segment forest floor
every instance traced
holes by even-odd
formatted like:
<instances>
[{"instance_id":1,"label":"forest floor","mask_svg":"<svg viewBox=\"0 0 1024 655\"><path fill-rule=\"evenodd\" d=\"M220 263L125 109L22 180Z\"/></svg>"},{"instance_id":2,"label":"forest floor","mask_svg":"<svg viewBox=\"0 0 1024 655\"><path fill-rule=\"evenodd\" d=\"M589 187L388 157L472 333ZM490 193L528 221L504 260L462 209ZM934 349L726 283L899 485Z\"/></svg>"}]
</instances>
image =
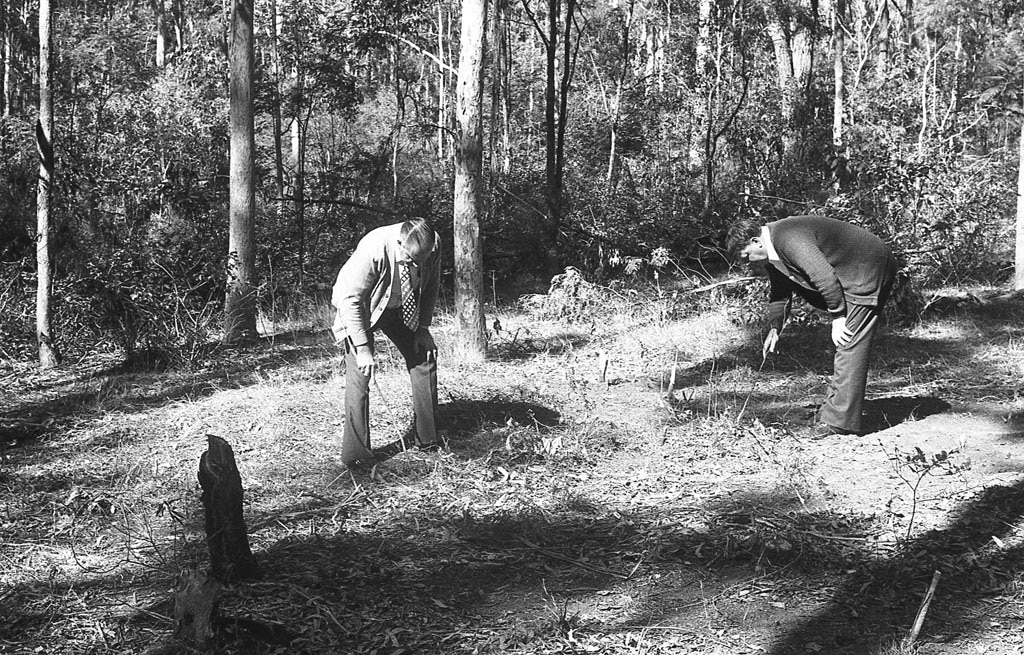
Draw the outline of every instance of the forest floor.
<instances>
[{"instance_id":1,"label":"forest floor","mask_svg":"<svg viewBox=\"0 0 1024 655\"><path fill-rule=\"evenodd\" d=\"M786 328L778 354L763 362L753 319L764 311L762 295L711 290L656 294L581 284L570 295L537 297L489 311L493 357L480 364L459 363L450 349L451 317L442 316L434 331L441 348L439 422L450 448L438 454L400 448L410 418L407 377L392 348L379 341L382 367L370 394L375 444L389 444L390 457L370 471L350 472L338 459L344 388L344 362L325 330L269 330L259 345L219 352L193 371L133 372L100 355L45 373L25 362L0 364L0 653L198 653L174 638L174 591L187 571L209 567L197 470L209 434L225 438L234 450L245 489L245 519L262 578L223 588L219 629L209 653L496 653L721 654L1004 654L1024 652L1024 489L1024 297L988 291L936 293L922 323L912 328L890 327L877 345L868 396L869 435L813 438L810 420L832 370L827 327L808 317ZM909 643L912 625L933 580L936 588L915 642Z\"/></svg>"}]
</instances>

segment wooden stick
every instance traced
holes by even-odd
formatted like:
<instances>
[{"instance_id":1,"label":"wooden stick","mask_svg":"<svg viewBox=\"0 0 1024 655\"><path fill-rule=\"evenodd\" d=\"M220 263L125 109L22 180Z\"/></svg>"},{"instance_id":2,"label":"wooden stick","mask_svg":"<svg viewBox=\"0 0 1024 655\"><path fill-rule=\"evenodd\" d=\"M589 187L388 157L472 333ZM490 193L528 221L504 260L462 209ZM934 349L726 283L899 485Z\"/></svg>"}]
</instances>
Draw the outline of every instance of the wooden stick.
<instances>
[{"instance_id":1,"label":"wooden stick","mask_svg":"<svg viewBox=\"0 0 1024 655\"><path fill-rule=\"evenodd\" d=\"M632 573L628 575L606 568L594 565L562 555L558 553L536 545L524 538L519 540L528 547L546 556L584 569L593 572L613 576L624 580L629 578Z\"/></svg>"},{"instance_id":2,"label":"wooden stick","mask_svg":"<svg viewBox=\"0 0 1024 655\"><path fill-rule=\"evenodd\" d=\"M916 641L933 597L941 574L939 570L936 570L933 575L932 581L919 609L911 632L906 641L906 645L911 645Z\"/></svg>"},{"instance_id":3,"label":"wooden stick","mask_svg":"<svg viewBox=\"0 0 1024 655\"><path fill-rule=\"evenodd\" d=\"M734 278L706 285L696 288L687 290L686 293L690 294L694 293L698 293L714 289L720 287L752 281L759 279L757 276L745 276L747 277Z\"/></svg>"}]
</instances>

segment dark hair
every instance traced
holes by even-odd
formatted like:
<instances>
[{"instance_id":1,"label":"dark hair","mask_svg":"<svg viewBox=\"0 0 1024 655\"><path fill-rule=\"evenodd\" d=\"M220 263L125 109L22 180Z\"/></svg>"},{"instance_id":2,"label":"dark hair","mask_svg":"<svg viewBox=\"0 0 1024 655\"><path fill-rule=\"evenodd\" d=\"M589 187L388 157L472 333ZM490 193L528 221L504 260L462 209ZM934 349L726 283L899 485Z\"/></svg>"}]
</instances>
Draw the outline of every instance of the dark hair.
<instances>
[{"instance_id":1,"label":"dark hair","mask_svg":"<svg viewBox=\"0 0 1024 655\"><path fill-rule=\"evenodd\" d=\"M751 239L759 235L762 227L762 223L754 218L748 217L739 219L732 224L728 231L726 242L727 250L735 257L749 243Z\"/></svg>"},{"instance_id":2,"label":"dark hair","mask_svg":"<svg viewBox=\"0 0 1024 655\"><path fill-rule=\"evenodd\" d=\"M416 218L403 222L400 232L401 243L406 250L413 254L425 254L429 253L434 249L436 238L436 233L426 220L421 218Z\"/></svg>"}]
</instances>

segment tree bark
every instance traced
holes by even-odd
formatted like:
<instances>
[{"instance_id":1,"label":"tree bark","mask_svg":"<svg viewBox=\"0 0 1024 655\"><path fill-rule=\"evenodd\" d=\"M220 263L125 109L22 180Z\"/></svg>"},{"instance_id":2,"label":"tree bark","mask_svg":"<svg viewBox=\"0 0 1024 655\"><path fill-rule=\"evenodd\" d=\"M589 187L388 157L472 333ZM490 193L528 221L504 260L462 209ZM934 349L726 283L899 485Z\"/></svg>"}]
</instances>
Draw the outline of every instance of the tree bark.
<instances>
[{"instance_id":1,"label":"tree bark","mask_svg":"<svg viewBox=\"0 0 1024 655\"><path fill-rule=\"evenodd\" d=\"M1019 290L1024 289L1024 119L1022 119L1020 131L1017 196L1016 215L1016 239L1014 289Z\"/></svg>"},{"instance_id":2,"label":"tree bark","mask_svg":"<svg viewBox=\"0 0 1024 655\"><path fill-rule=\"evenodd\" d=\"M883 0L880 4L879 10L880 14L878 28L878 51L876 67L876 76L880 81L884 80L888 77L891 61L890 21L889 4L888 0Z\"/></svg>"},{"instance_id":3,"label":"tree bark","mask_svg":"<svg viewBox=\"0 0 1024 655\"><path fill-rule=\"evenodd\" d=\"M446 150L445 144L447 139L447 90L446 77L447 73L445 65L447 55L445 48L445 26L444 0L438 0L437 5L437 57L438 61L437 82L437 101L438 105L437 116L437 157L439 161L444 161Z\"/></svg>"},{"instance_id":4,"label":"tree bark","mask_svg":"<svg viewBox=\"0 0 1024 655\"><path fill-rule=\"evenodd\" d=\"M615 188L617 180L617 166L618 156L617 152L618 128L626 79L632 65L631 58L633 50L632 34L635 12L635 0L627 0L625 8L626 13L620 46L620 69L615 82L614 96L611 100L612 105L610 109L610 139L608 163L606 171L606 181L610 188Z\"/></svg>"},{"instance_id":5,"label":"tree bark","mask_svg":"<svg viewBox=\"0 0 1024 655\"><path fill-rule=\"evenodd\" d=\"M229 118L230 158L228 282L225 303L225 321L224 340L229 343L252 340L256 337L255 197L254 162L255 151L253 86L254 64L253 35L253 0L234 0L229 49Z\"/></svg>"},{"instance_id":6,"label":"tree bark","mask_svg":"<svg viewBox=\"0 0 1024 655\"><path fill-rule=\"evenodd\" d=\"M53 109L51 55L53 36L50 0L39 0L39 114L36 129L37 148L39 159L39 171L37 187L37 223L36 246L37 262L36 333L40 364L44 368L56 367L60 362L60 354L56 347L52 327L52 312L51 308L53 267L51 248L51 203L55 164L53 142Z\"/></svg>"},{"instance_id":7,"label":"tree bark","mask_svg":"<svg viewBox=\"0 0 1024 655\"><path fill-rule=\"evenodd\" d=\"M283 18L278 9L278 0L271 0L269 5L270 11L270 20L271 52L273 75L273 89L272 120L276 190L278 198L283 198L285 193L284 174L284 160L282 139L283 135L282 100L281 86L283 72L281 58L280 40L283 27Z\"/></svg>"},{"instance_id":8,"label":"tree bark","mask_svg":"<svg viewBox=\"0 0 1024 655\"><path fill-rule=\"evenodd\" d=\"M495 0L492 10L491 29L492 74L490 147L489 151L491 172L499 171L506 176L511 172L511 146L510 142L511 104L509 77L511 68L511 52L509 31L510 9L508 0ZM500 136L500 147L497 146Z\"/></svg>"},{"instance_id":9,"label":"tree bark","mask_svg":"<svg viewBox=\"0 0 1024 655\"><path fill-rule=\"evenodd\" d=\"M544 240L541 246L544 253L544 264L550 274L559 268L559 239L563 208L563 198L565 151L564 147L566 126L568 122L568 98L575 69L575 64L580 35L573 42L572 31L576 18L578 0L566 0L564 12L561 0L547 0L546 26L542 26L530 8L527 0L523 0L523 6L543 42L546 62L545 81L545 142L546 146L545 171L546 181L545 188L546 220Z\"/></svg>"},{"instance_id":10,"label":"tree bark","mask_svg":"<svg viewBox=\"0 0 1024 655\"><path fill-rule=\"evenodd\" d=\"M219 603L222 587L218 581L191 569L173 594L175 617L175 638L202 650L211 644L216 634L215 624L219 614Z\"/></svg>"},{"instance_id":11,"label":"tree bark","mask_svg":"<svg viewBox=\"0 0 1024 655\"><path fill-rule=\"evenodd\" d=\"M166 39L167 35L166 16L166 8L164 0L153 0L153 6L155 17L155 63L158 68L164 68L166 63Z\"/></svg>"},{"instance_id":12,"label":"tree bark","mask_svg":"<svg viewBox=\"0 0 1024 655\"><path fill-rule=\"evenodd\" d=\"M0 115L6 117L10 116L12 95L11 90L12 40L12 28L13 12L9 2L1 2L0 7Z\"/></svg>"},{"instance_id":13,"label":"tree bark","mask_svg":"<svg viewBox=\"0 0 1024 655\"><path fill-rule=\"evenodd\" d=\"M246 526L243 514L243 489L233 452L226 440L214 435L208 435L208 449L201 455L198 478L203 491L202 500L205 511L205 525L211 562L211 573L217 580L226 583L260 577L260 570L249 546Z\"/></svg>"},{"instance_id":14,"label":"tree bark","mask_svg":"<svg viewBox=\"0 0 1024 655\"><path fill-rule=\"evenodd\" d=\"M454 228L455 232L455 291L458 328L458 348L462 360L482 360L486 353L486 336L482 306L483 283L479 220L483 208L482 189L483 145L482 130L482 116L486 11L486 0L463 0L461 40L457 97L458 137L455 154Z\"/></svg>"},{"instance_id":15,"label":"tree bark","mask_svg":"<svg viewBox=\"0 0 1024 655\"><path fill-rule=\"evenodd\" d=\"M299 238L297 258L297 266L301 280L304 268L305 196L306 144L308 122L310 117L310 108L306 106L305 72L301 52L305 45L300 28L301 22L296 22L294 37L295 49L295 59L293 69L294 85L292 102L294 110L291 129L292 183L292 201L293 213ZM303 107L307 109L304 117Z\"/></svg>"},{"instance_id":16,"label":"tree bark","mask_svg":"<svg viewBox=\"0 0 1024 655\"><path fill-rule=\"evenodd\" d=\"M832 140L836 155L841 152L844 142L843 128L844 112L844 69L845 35L844 23L845 11L845 0L835 0L834 7L834 50L833 55L834 85Z\"/></svg>"}]
</instances>

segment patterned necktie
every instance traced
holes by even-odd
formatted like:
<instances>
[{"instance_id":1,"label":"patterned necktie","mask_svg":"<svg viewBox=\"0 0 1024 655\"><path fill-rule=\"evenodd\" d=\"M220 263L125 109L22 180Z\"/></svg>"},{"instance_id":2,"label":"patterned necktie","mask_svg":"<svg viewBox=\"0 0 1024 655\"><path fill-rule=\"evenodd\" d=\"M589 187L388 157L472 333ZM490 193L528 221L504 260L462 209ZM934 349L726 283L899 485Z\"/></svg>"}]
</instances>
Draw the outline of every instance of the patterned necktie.
<instances>
[{"instance_id":1,"label":"patterned necktie","mask_svg":"<svg viewBox=\"0 0 1024 655\"><path fill-rule=\"evenodd\" d=\"M409 269L410 265L406 262L400 262L400 277L402 301L402 315L403 321L413 332L418 328L419 321L416 295L412 288L410 271Z\"/></svg>"}]
</instances>

